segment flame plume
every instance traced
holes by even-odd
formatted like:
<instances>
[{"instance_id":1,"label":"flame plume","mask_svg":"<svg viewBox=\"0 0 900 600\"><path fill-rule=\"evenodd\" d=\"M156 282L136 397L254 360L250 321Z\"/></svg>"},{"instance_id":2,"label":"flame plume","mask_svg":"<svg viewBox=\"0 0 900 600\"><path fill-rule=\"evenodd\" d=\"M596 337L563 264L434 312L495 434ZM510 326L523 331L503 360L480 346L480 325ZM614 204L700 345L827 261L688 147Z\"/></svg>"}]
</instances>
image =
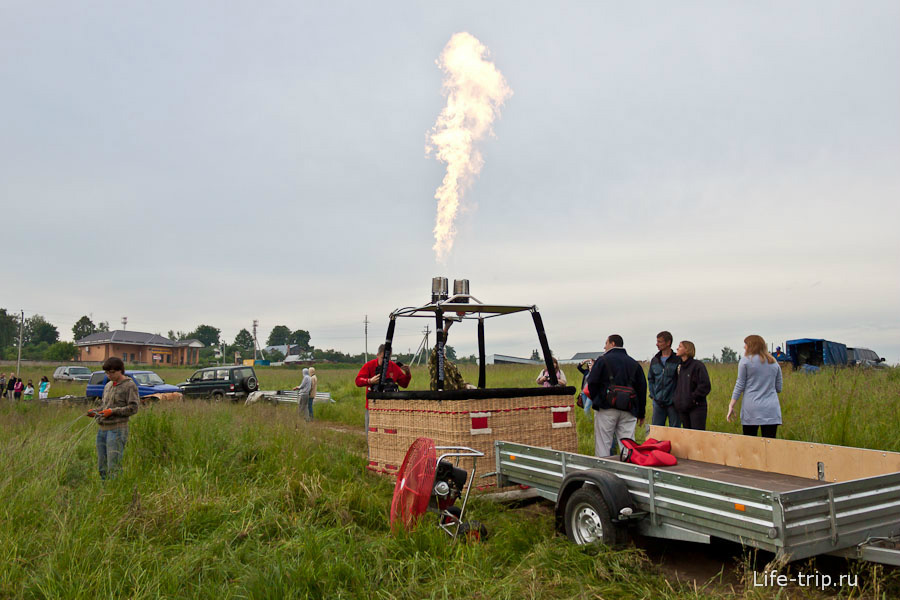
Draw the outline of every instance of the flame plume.
<instances>
[{"instance_id":1,"label":"flame plume","mask_svg":"<svg viewBox=\"0 0 900 600\"><path fill-rule=\"evenodd\" d=\"M454 221L464 191L468 188L483 166L483 159L476 145L486 134L494 135L490 125L499 114L499 109L512 93L504 78L494 64L487 59L488 49L470 33L462 32L453 35L445 47L436 63L444 73L443 93L448 99L429 134L426 154L434 153L437 159L447 165L445 176L434 197L438 201L436 223L434 229L435 243L433 247L438 260L443 261L452 248L455 232Z\"/></svg>"}]
</instances>

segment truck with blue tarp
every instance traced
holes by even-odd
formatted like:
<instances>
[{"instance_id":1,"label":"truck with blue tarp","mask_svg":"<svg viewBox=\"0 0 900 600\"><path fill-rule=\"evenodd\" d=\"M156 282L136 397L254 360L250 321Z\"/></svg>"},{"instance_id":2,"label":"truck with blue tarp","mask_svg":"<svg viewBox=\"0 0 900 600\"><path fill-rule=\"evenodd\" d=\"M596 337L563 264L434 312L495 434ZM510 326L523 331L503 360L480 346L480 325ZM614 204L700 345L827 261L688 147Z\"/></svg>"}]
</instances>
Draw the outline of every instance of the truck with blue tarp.
<instances>
[{"instance_id":1,"label":"truck with blue tarp","mask_svg":"<svg viewBox=\"0 0 900 600\"><path fill-rule=\"evenodd\" d=\"M827 366L836 367L848 365L848 358L847 345L823 339L803 338L790 340L786 342L787 352L794 369L809 370L814 371Z\"/></svg>"}]
</instances>

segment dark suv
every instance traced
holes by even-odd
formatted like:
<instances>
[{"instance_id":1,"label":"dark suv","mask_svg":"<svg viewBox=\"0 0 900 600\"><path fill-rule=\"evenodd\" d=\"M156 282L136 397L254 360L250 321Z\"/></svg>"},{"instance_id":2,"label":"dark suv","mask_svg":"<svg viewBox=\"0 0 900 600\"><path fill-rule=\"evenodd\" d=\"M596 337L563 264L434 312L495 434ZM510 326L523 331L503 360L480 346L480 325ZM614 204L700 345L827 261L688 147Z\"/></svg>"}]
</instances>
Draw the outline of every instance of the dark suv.
<instances>
[{"instance_id":1,"label":"dark suv","mask_svg":"<svg viewBox=\"0 0 900 600\"><path fill-rule=\"evenodd\" d=\"M202 397L208 397L217 402L228 397L235 401L259 389L259 384L253 366L220 366L206 368L198 370L186 381L177 385L185 396Z\"/></svg>"}]
</instances>

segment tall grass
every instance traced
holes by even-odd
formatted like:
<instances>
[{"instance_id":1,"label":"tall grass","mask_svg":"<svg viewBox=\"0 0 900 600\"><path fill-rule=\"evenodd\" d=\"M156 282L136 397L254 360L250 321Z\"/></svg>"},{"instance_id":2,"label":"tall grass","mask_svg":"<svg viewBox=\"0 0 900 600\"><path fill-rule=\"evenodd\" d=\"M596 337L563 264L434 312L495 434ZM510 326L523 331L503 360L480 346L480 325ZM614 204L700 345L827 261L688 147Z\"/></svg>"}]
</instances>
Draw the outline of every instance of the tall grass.
<instances>
[{"instance_id":1,"label":"tall grass","mask_svg":"<svg viewBox=\"0 0 900 600\"><path fill-rule=\"evenodd\" d=\"M321 389L332 392L337 404L316 406L318 423L306 425L291 406L219 404L195 401L146 407L133 418L121 477L102 484L96 474L93 423L81 416L82 407L36 402L0 405L0 598L181 598L693 598L722 597L722 587L697 588L665 579L639 549L581 548L554 534L552 517L546 510L512 509L475 499L470 515L488 524L493 537L481 544L451 543L436 527L426 526L407 534L391 535L387 521L392 483L365 471L365 439L361 432L364 395L353 383L356 368L317 369ZM843 371L810 377L787 373L782 401L785 423L779 436L900 451L895 433L900 425L900 378L895 371ZM723 422L736 371L733 366L711 365L712 390L709 428L737 432L740 425ZM499 387L533 386L537 368L497 366L488 369L488 385ZM299 383L299 371L261 367L258 373L264 389L287 388ZM878 583L886 597L899 597L900 585L895 574L860 580ZM578 411L579 449L592 453L591 423ZM192 371L188 369L158 369L167 381L177 383ZM427 369L414 368L413 387L427 389ZM766 598L763 591L747 588L736 595ZM566 365L567 378L578 387L581 375ZM477 380L475 367L462 366L463 377ZM323 427L321 420L342 425L348 432Z\"/></svg>"}]
</instances>

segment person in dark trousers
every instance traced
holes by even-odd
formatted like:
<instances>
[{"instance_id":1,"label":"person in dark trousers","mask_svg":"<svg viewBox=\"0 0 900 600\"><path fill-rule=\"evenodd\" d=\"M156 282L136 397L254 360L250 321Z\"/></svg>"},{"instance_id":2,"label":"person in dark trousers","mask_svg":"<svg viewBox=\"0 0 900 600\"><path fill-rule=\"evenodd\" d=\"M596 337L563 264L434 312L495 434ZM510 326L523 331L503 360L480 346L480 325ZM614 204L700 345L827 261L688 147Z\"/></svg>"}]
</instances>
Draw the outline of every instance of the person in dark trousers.
<instances>
[{"instance_id":1,"label":"person in dark trousers","mask_svg":"<svg viewBox=\"0 0 900 600\"><path fill-rule=\"evenodd\" d=\"M96 419L99 427L96 442L98 457L98 468L101 479L114 478L121 469L121 462L128 436L128 419L138 412L140 403L138 387L133 380L124 373L125 367L121 358L111 357L103 363L102 368L109 380L104 388L100 408L88 411L87 415Z\"/></svg>"},{"instance_id":2,"label":"person in dark trousers","mask_svg":"<svg viewBox=\"0 0 900 600\"><path fill-rule=\"evenodd\" d=\"M675 354L680 360L674 397L674 405L684 428L689 429L706 430L707 408L707 397L712 389L708 373L704 363L695 359L695 345L691 342L686 340L680 342Z\"/></svg>"},{"instance_id":3,"label":"person in dark trousers","mask_svg":"<svg viewBox=\"0 0 900 600\"><path fill-rule=\"evenodd\" d=\"M14 401L14 392L15 386L17 379L15 374L11 373L7 381L6 388L7 396L10 402Z\"/></svg>"},{"instance_id":4,"label":"person in dark trousers","mask_svg":"<svg viewBox=\"0 0 900 600\"><path fill-rule=\"evenodd\" d=\"M612 445L614 434L618 440L625 438L633 438L636 425L643 425L646 408L647 384L643 369L638 362L629 356L624 348L623 337L614 333L607 338L605 352L594 364L587 378L587 385L593 408L596 412L594 420L595 452L596 456L606 456Z\"/></svg>"},{"instance_id":5,"label":"person in dark trousers","mask_svg":"<svg viewBox=\"0 0 900 600\"><path fill-rule=\"evenodd\" d=\"M750 335L744 339L744 355L740 360L738 367L738 374L726 418L728 422L732 421L736 404L743 394L740 418L744 435L756 436L761 428L762 437L775 438L778 426L782 423L782 416L778 394L782 391L783 381L781 369L775 357L766 350L765 340L760 335Z\"/></svg>"},{"instance_id":6,"label":"person in dark trousers","mask_svg":"<svg viewBox=\"0 0 900 600\"><path fill-rule=\"evenodd\" d=\"M652 425L659 426L664 426L668 423L669 427L681 427L681 421L673 403L678 367L680 363L672 349L673 336L669 331L661 331L656 338L657 354L651 359L648 376L648 387L649 395L653 403Z\"/></svg>"}]
</instances>

